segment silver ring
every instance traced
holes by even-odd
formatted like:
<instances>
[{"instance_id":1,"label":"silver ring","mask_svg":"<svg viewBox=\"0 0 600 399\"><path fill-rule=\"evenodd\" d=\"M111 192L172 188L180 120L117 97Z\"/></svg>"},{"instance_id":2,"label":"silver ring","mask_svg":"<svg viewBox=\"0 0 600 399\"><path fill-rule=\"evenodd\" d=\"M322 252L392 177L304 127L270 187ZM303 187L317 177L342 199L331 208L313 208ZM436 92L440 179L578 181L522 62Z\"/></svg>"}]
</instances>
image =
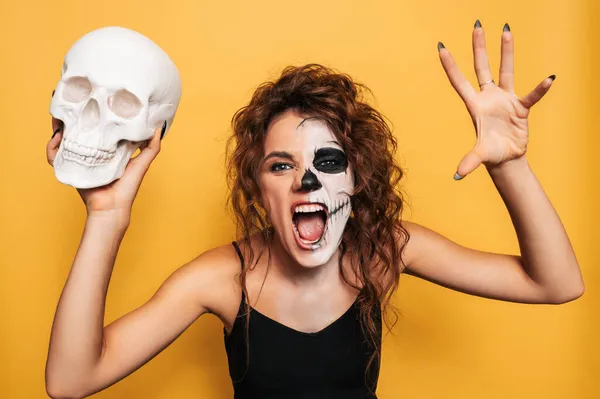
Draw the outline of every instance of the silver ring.
<instances>
[{"instance_id":1,"label":"silver ring","mask_svg":"<svg viewBox=\"0 0 600 399\"><path fill-rule=\"evenodd\" d=\"M479 88L480 87L484 85L489 83L493 83L495 84L494 80L492 79L490 80L489 80L479 84Z\"/></svg>"}]
</instances>

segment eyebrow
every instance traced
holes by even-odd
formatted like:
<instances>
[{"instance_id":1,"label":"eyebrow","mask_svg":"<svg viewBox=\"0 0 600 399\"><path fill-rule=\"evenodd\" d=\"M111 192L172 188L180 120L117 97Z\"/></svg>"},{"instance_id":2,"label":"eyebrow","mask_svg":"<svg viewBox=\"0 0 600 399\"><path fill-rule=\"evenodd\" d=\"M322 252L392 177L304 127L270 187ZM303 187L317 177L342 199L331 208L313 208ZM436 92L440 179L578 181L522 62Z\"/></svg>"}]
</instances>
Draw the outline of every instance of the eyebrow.
<instances>
[{"instance_id":1,"label":"eyebrow","mask_svg":"<svg viewBox=\"0 0 600 399\"><path fill-rule=\"evenodd\" d=\"M285 151L273 151L267 155L263 160L265 163L268 159L277 157L280 158L288 159L292 161L294 160L294 157L289 153Z\"/></svg>"}]
</instances>

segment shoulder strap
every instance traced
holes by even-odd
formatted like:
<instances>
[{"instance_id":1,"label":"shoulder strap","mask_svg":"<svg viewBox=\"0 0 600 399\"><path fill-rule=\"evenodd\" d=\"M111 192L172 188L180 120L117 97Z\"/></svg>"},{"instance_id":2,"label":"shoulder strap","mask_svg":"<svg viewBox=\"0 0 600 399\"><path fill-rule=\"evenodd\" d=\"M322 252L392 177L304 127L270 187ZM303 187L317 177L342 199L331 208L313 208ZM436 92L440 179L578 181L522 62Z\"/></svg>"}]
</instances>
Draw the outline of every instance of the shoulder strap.
<instances>
[{"instance_id":1,"label":"shoulder strap","mask_svg":"<svg viewBox=\"0 0 600 399\"><path fill-rule=\"evenodd\" d=\"M244 265L244 259L240 249L236 241L233 241L232 244L234 247L240 259L241 265L243 271Z\"/></svg>"},{"instance_id":2,"label":"shoulder strap","mask_svg":"<svg viewBox=\"0 0 600 399\"><path fill-rule=\"evenodd\" d=\"M241 269L243 272L244 264L244 259L241 251L236 241L233 241L232 244L234 247L240 259L241 265ZM239 316L244 314L244 310L245 298L244 290L242 288L241 299L237 317L241 317Z\"/></svg>"}]
</instances>

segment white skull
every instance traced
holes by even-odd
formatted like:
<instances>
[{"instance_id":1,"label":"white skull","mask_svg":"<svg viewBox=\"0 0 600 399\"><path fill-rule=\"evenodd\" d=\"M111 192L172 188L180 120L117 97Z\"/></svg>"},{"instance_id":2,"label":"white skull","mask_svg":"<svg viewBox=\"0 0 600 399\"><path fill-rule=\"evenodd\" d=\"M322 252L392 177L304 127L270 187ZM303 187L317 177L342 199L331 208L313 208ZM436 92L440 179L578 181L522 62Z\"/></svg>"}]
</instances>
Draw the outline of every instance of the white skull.
<instances>
[{"instance_id":1,"label":"white skull","mask_svg":"<svg viewBox=\"0 0 600 399\"><path fill-rule=\"evenodd\" d=\"M152 138L155 130L161 127L165 129L164 133L170 129L181 97L181 82L178 70L167 54L151 40L137 32L120 27L106 27L90 32L82 37L70 48L65 57L60 80L53 95L50 110L52 116L64 122L63 138L53 164L56 178L63 183L78 188L90 188L106 185L121 177L128 162L134 152L146 140Z\"/></svg>"}]
</instances>

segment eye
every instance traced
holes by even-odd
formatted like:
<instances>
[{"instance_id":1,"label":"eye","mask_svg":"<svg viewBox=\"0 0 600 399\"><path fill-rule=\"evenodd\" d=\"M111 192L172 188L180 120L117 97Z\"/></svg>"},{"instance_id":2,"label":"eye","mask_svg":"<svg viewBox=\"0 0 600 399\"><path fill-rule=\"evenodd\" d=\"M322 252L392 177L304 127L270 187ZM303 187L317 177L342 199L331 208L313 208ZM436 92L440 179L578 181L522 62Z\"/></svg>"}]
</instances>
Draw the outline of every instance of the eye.
<instances>
[{"instance_id":1,"label":"eye","mask_svg":"<svg viewBox=\"0 0 600 399\"><path fill-rule=\"evenodd\" d=\"M333 160L333 159L331 160L325 160L318 163L319 166L336 166L341 164L336 160Z\"/></svg>"},{"instance_id":2,"label":"eye","mask_svg":"<svg viewBox=\"0 0 600 399\"><path fill-rule=\"evenodd\" d=\"M315 151L315 156L313 162L314 167L319 171L324 173L335 174L343 172L346 170L348 163L347 157L343 151L337 148L324 147Z\"/></svg>"},{"instance_id":3,"label":"eye","mask_svg":"<svg viewBox=\"0 0 600 399\"><path fill-rule=\"evenodd\" d=\"M88 99L92 91L92 86L90 82L87 78L75 76L70 78L65 82L63 92L63 99L69 102L78 103Z\"/></svg>"},{"instance_id":4,"label":"eye","mask_svg":"<svg viewBox=\"0 0 600 399\"><path fill-rule=\"evenodd\" d=\"M113 96L108 99L108 105L111 110L117 115L123 118L127 119L131 119L138 115L142 108L142 104L140 100L132 93L128 91L123 89L114 94Z\"/></svg>"},{"instance_id":5,"label":"eye","mask_svg":"<svg viewBox=\"0 0 600 399\"><path fill-rule=\"evenodd\" d=\"M271 167L271 171L276 172L291 169L291 167L289 164L281 163L274 163Z\"/></svg>"}]
</instances>

